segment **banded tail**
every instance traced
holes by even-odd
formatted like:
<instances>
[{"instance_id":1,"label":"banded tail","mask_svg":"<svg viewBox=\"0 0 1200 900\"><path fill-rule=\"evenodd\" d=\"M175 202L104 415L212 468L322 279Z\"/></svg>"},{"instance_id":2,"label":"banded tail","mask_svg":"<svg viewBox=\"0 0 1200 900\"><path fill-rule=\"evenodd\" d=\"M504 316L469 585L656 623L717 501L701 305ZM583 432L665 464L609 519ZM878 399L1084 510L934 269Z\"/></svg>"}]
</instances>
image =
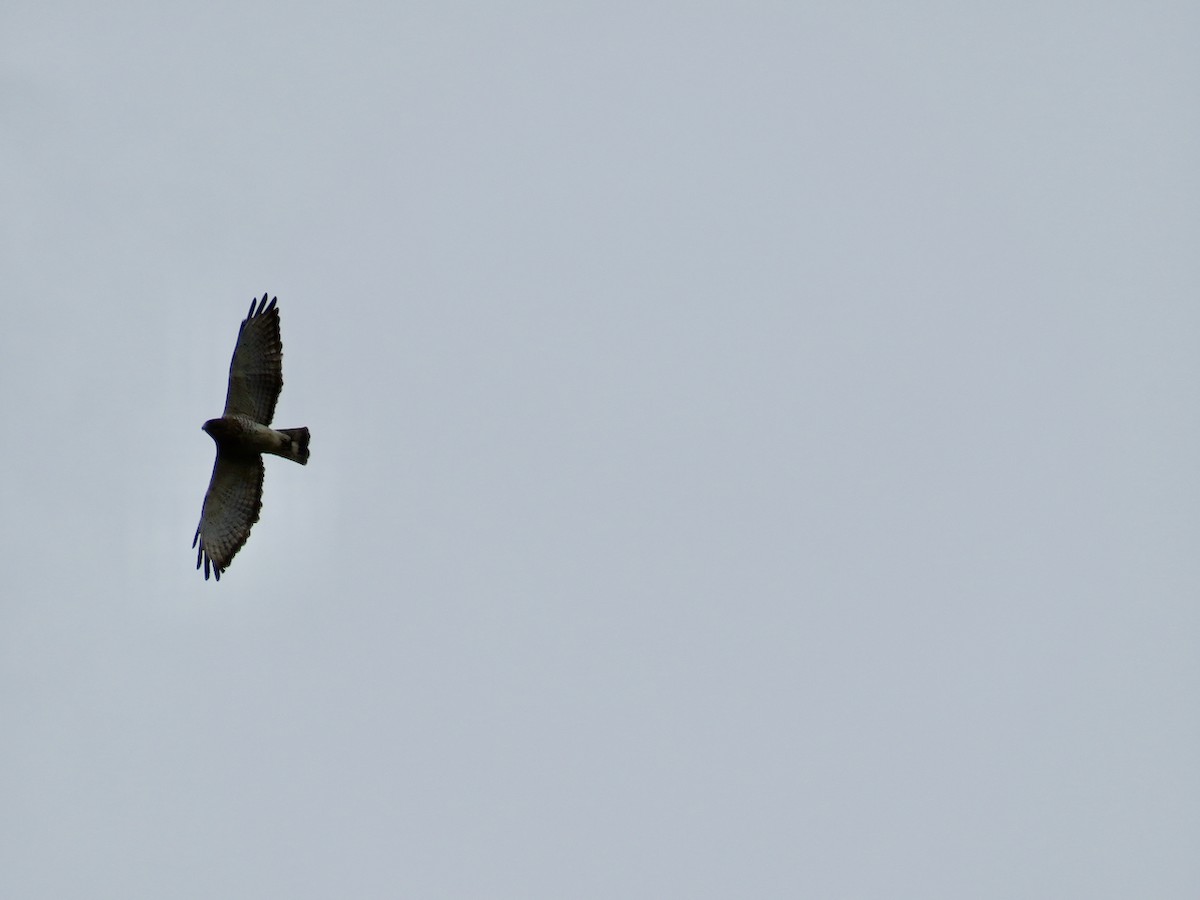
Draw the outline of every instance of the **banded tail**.
<instances>
[{"instance_id":1,"label":"banded tail","mask_svg":"<svg viewBox=\"0 0 1200 900\"><path fill-rule=\"evenodd\" d=\"M290 440L290 444L286 444L279 449L278 454L302 465L307 465L310 453L309 449L310 433L307 427L290 429L277 429L278 432Z\"/></svg>"}]
</instances>

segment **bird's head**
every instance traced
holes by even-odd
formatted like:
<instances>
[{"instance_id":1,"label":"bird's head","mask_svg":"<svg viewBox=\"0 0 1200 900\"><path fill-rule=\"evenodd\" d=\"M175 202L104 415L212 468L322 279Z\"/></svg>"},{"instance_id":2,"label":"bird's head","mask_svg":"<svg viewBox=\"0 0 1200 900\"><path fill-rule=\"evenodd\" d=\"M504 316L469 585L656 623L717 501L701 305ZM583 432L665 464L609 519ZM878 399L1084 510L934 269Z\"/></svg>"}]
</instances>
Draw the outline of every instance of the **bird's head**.
<instances>
[{"instance_id":1,"label":"bird's head","mask_svg":"<svg viewBox=\"0 0 1200 900\"><path fill-rule=\"evenodd\" d=\"M217 418L206 421L201 429L211 436L214 440L220 442L223 438L231 437L236 430L233 423L223 418Z\"/></svg>"}]
</instances>

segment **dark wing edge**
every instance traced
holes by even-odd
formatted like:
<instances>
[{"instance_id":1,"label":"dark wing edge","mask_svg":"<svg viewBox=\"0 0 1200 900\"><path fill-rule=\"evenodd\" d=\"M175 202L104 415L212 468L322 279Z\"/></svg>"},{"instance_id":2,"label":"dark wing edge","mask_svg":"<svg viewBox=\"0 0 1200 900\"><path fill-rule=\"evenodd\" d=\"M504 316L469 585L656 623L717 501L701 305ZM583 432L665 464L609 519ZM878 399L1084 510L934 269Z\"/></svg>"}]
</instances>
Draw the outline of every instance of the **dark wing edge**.
<instances>
[{"instance_id":1,"label":"dark wing edge","mask_svg":"<svg viewBox=\"0 0 1200 900\"><path fill-rule=\"evenodd\" d=\"M241 324L230 365L227 394L224 415L240 414L249 416L259 423L269 425L273 418L277 401L282 388L282 348L277 297L269 299L265 292L261 299L252 300L246 317Z\"/></svg>"},{"instance_id":2,"label":"dark wing edge","mask_svg":"<svg viewBox=\"0 0 1200 900\"><path fill-rule=\"evenodd\" d=\"M218 452L208 490L203 503L201 517L192 544L197 550L197 570L203 565L205 581L209 580L211 570L218 582L222 573L247 541L252 527L260 517L264 470L261 458L229 459Z\"/></svg>"},{"instance_id":3,"label":"dark wing edge","mask_svg":"<svg viewBox=\"0 0 1200 900\"><path fill-rule=\"evenodd\" d=\"M200 569L202 559L204 566L204 577L206 581L210 579L210 563L212 569L215 574L215 580L219 582L222 570L211 558L205 551L205 546L201 543L198 550L196 568ZM201 526L198 525L197 530L192 544L192 548L196 548L201 535Z\"/></svg>"}]
</instances>

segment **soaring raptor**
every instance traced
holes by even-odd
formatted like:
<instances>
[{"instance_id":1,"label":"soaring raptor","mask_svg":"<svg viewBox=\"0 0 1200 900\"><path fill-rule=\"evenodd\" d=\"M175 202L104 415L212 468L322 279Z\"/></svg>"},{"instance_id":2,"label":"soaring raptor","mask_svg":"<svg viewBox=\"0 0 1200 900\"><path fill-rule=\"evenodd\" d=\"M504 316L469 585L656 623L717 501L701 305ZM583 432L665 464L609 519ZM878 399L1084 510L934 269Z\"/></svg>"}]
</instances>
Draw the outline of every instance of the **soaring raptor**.
<instances>
[{"instance_id":1,"label":"soaring raptor","mask_svg":"<svg viewBox=\"0 0 1200 900\"><path fill-rule=\"evenodd\" d=\"M252 300L247 318L242 322L230 367L228 390L223 416L207 421L202 427L216 442L216 459L193 544L198 545L197 570L203 562L206 581L211 569L217 580L247 540L252 526L259 519L264 475L262 453L272 453L306 466L309 456L309 428L271 429L270 425L282 386L282 349L276 297L268 305L266 293L261 300Z\"/></svg>"}]
</instances>

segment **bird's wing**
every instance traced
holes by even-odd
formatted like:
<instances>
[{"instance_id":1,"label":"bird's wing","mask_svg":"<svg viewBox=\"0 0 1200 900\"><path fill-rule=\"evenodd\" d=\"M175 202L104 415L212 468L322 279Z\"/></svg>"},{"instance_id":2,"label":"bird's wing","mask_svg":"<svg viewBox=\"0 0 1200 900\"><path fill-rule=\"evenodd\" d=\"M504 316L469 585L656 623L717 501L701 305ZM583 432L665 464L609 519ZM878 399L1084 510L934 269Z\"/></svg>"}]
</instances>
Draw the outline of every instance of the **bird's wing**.
<instances>
[{"instance_id":1,"label":"bird's wing","mask_svg":"<svg viewBox=\"0 0 1200 900\"><path fill-rule=\"evenodd\" d=\"M264 425L271 423L282 386L282 347L280 333L279 315L274 297L268 302L265 294L260 301L252 301L247 318L242 322L231 363L224 415L245 415Z\"/></svg>"},{"instance_id":2,"label":"bird's wing","mask_svg":"<svg viewBox=\"0 0 1200 900\"><path fill-rule=\"evenodd\" d=\"M264 473L264 467L260 456L236 456L218 451L211 480L204 501L200 520L193 543L195 548L198 542L197 568L204 564L205 579L209 579L210 565L218 581L221 574L248 538L252 525L259 519Z\"/></svg>"}]
</instances>

